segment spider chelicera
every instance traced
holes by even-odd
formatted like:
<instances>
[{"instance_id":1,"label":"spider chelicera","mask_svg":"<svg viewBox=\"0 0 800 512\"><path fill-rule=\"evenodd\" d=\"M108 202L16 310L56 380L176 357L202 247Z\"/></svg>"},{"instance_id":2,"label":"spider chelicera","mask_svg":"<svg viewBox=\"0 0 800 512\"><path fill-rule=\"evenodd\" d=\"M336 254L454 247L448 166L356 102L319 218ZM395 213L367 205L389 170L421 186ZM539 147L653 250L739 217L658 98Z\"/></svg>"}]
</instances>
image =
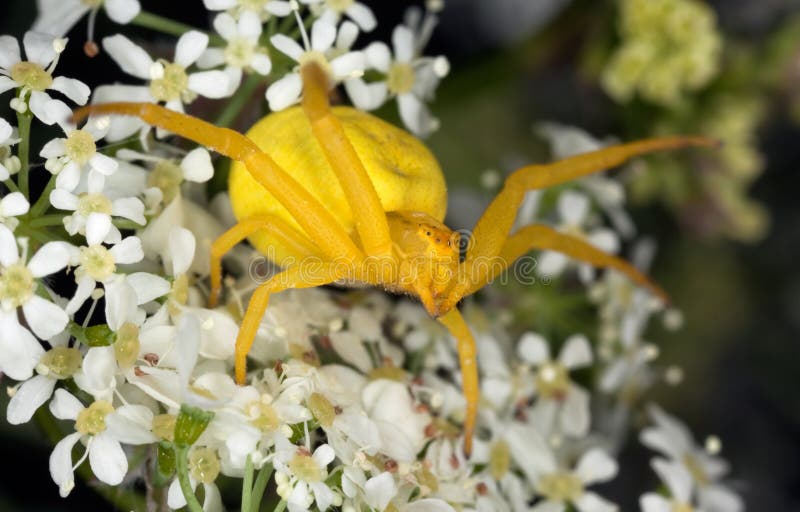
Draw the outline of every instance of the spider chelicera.
<instances>
[{"instance_id":1,"label":"spider chelicera","mask_svg":"<svg viewBox=\"0 0 800 512\"><path fill-rule=\"evenodd\" d=\"M265 117L245 135L154 104L144 103L111 103L86 106L75 112L75 122L89 115L119 114L133 116L203 145L235 160L228 187L238 223L212 243L209 306L216 306L222 286L221 257L245 237L284 270L259 285L252 294L236 339L235 372L238 384L246 383L246 360L271 294L290 288L306 288L341 282L368 284L418 297L429 314L447 328L457 342L464 394L467 402L464 426L464 451L470 454L479 398L475 340L456 306L463 297L474 294L525 253L537 249L557 251L594 266L615 269L664 299L666 295L658 286L626 261L605 253L585 241L543 225L527 225L510 234L516 213L527 191L561 184L620 164L633 157L656 151L691 146L716 146L716 141L700 137L663 137L614 146L544 165L527 165L508 175L502 188L479 219L462 254L460 235L443 224L446 207L446 187L438 164L423 145L411 135L364 112L347 107L330 107L328 95L331 83L323 69L312 61L301 66L303 89L302 105Z\"/></svg>"}]
</instances>

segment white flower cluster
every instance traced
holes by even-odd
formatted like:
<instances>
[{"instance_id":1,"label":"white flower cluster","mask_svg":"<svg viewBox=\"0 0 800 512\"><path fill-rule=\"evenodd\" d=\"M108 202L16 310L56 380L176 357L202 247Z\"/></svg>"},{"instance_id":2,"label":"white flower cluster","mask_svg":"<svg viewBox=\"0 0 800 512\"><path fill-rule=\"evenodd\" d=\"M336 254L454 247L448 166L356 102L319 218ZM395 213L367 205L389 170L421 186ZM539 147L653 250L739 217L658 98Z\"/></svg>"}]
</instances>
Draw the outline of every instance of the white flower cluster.
<instances>
[{"instance_id":1,"label":"white flower cluster","mask_svg":"<svg viewBox=\"0 0 800 512\"><path fill-rule=\"evenodd\" d=\"M652 346L641 340L654 301L612 272L588 288L601 313L597 344L581 333L566 338L557 352L543 336L530 331L514 341L500 322L472 307L466 317L478 334L482 402L473 455L464 458L461 431L465 408L454 341L416 304L374 291L291 290L273 297L250 355L254 363L247 386L237 386L231 376L238 323L253 283L247 272L255 255L242 245L229 256L231 303L216 309L206 308L209 244L234 222L225 193L206 201L204 185L213 175L211 157L203 147L187 151L146 137L147 128L137 120L97 118L80 128L70 122L71 106L52 91L81 106L89 100L91 90L79 80L52 75L67 41L60 37L85 13L93 17L102 5L113 20L126 24L140 13L136 0L108 0L92 2L53 2L23 39L24 61L16 38L0 35L0 94L12 90L18 128L0 118L0 178L5 188L0 204L0 372L19 383L9 387L8 423L26 424L45 403L54 418L71 421L50 455L50 475L64 497L75 487L74 471L88 459L93 475L108 486L157 475L170 508L199 510L193 490L203 485L203 510L223 510L218 475L242 478L247 501L259 502L271 474L278 494L271 501L294 511L338 509L420 512L478 511L617 511L617 506L590 489L621 471L613 457L620 427L605 428L607 413L592 411L609 400L630 409L631 386L639 395L652 381ZM274 111L295 104L302 91L296 64L313 60L329 71L332 86L341 83L357 108L371 110L396 97L403 122L418 135L429 134L438 124L425 105L449 67L446 58L422 56L441 6L431 1L428 11L413 9L392 34L392 46L376 41L360 51L351 50L360 32L373 30L377 22L368 7L354 0L205 0L218 36L189 30L178 38L172 60L153 56L120 33L102 38L102 47L123 70L146 85L100 85L93 99L157 102L179 111L199 96L222 99L240 92L244 74L271 81L265 99ZM651 408L655 426L642 432L642 442L660 453L652 465L670 492L642 496L645 512L673 510L717 512L741 510L741 500L721 483L727 464L697 447L685 427L656 407ZM559 195L556 224L612 252L633 232L617 182L594 177ZM30 134L34 118L64 131L37 151L49 179L40 197L30 195ZM586 150L573 141L597 142L550 126L557 154ZM566 259L545 254L541 270L548 275L565 270ZM102 141L119 141L137 132L143 140L127 139L119 151ZM532 197L524 210L545 219ZM613 229L597 221L604 215L612 220ZM587 284L595 276L581 269Z\"/></svg>"}]
</instances>

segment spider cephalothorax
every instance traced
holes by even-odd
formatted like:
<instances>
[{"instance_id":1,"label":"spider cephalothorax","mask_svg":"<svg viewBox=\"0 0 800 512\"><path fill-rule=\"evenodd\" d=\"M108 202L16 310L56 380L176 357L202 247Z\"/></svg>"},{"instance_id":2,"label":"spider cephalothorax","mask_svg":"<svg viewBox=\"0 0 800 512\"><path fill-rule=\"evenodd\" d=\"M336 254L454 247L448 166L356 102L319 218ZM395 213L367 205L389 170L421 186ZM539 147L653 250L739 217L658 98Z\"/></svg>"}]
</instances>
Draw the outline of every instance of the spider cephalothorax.
<instances>
[{"instance_id":1,"label":"spider cephalothorax","mask_svg":"<svg viewBox=\"0 0 800 512\"><path fill-rule=\"evenodd\" d=\"M329 82L324 70L312 61L302 66L303 90L302 106L271 115L257 124L246 136L149 103L115 103L86 107L76 112L76 119L92 114L130 114L213 149L235 160L229 185L233 206L240 221L212 244L210 306L216 305L221 289L221 256L248 236L253 244L284 270L257 287L251 297L236 340L236 380L243 385L246 380L246 359L271 294L290 288L306 288L342 281L355 281L417 296L430 314L445 326L457 341L467 407L464 425L464 448L469 454L479 396L475 341L456 306L461 299L479 290L518 258L533 249L554 250L596 266L617 269L663 298L665 294L626 261L604 253L586 242L543 225L529 225L510 233L517 211L527 191L560 184L618 165L631 157L655 151L688 146L713 146L716 142L698 137L664 137L615 146L545 165L529 165L514 171L476 224L465 251L460 252L461 237L442 223L446 209L446 188L437 163L421 143L408 134L368 114L346 107L331 108L328 99Z\"/></svg>"}]
</instances>

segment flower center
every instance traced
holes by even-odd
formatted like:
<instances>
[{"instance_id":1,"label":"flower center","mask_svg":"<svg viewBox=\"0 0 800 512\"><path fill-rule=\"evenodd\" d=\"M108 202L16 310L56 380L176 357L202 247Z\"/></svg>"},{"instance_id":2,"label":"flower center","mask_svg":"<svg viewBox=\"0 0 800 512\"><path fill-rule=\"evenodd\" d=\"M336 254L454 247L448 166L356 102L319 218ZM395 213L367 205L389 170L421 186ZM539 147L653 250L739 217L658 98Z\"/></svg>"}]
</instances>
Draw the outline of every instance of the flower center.
<instances>
[{"instance_id":1,"label":"flower center","mask_svg":"<svg viewBox=\"0 0 800 512\"><path fill-rule=\"evenodd\" d=\"M104 400L99 400L92 403L89 407L82 410L78 415L75 427L77 431L83 434L95 435L106 430L105 417L114 410L112 404Z\"/></svg>"},{"instance_id":2,"label":"flower center","mask_svg":"<svg viewBox=\"0 0 800 512\"><path fill-rule=\"evenodd\" d=\"M697 459L690 454L686 454L683 459L684 464L696 482L701 486L705 486L709 484L710 480L704 469Z\"/></svg>"},{"instance_id":3,"label":"flower center","mask_svg":"<svg viewBox=\"0 0 800 512\"><path fill-rule=\"evenodd\" d=\"M390 92L397 94L404 94L411 91L415 82L416 77L413 68L410 64L402 62L395 62L390 68L387 80L387 86Z\"/></svg>"},{"instance_id":4,"label":"flower center","mask_svg":"<svg viewBox=\"0 0 800 512\"><path fill-rule=\"evenodd\" d=\"M242 10L250 10L259 13L264 9L266 5L271 0L239 0L239 4Z\"/></svg>"},{"instance_id":5,"label":"flower center","mask_svg":"<svg viewBox=\"0 0 800 512\"><path fill-rule=\"evenodd\" d=\"M500 440L493 444L490 450L489 464L490 474L499 482L508 471L510 464L510 448L507 442L503 440Z\"/></svg>"},{"instance_id":6,"label":"flower center","mask_svg":"<svg viewBox=\"0 0 800 512\"><path fill-rule=\"evenodd\" d=\"M50 73L45 70L42 66L33 62L24 61L14 64L11 68L11 78L16 82L35 91L43 91L52 85L53 79Z\"/></svg>"},{"instance_id":7,"label":"flower center","mask_svg":"<svg viewBox=\"0 0 800 512\"><path fill-rule=\"evenodd\" d=\"M117 338L114 347L115 357L120 367L126 368L132 366L138 358L138 354L140 350L139 331L139 327L132 323L127 322L117 331Z\"/></svg>"},{"instance_id":8,"label":"flower center","mask_svg":"<svg viewBox=\"0 0 800 512\"><path fill-rule=\"evenodd\" d=\"M288 465L293 474L297 476L301 480L308 482L317 482L322 480L323 476L322 472L318 465L311 456L300 453L298 453L291 460Z\"/></svg>"},{"instance_id":9,"label":"flower center","mask_svg":"<svg viewBox=\"0 0 800 512\"><path fill-rule=\"evenodd\" d=\"M313 62L319 65L322 70L329 76L333 76L332 69L326 56L321 52L310 50L300 55L298 62L301 67L308 63Z\"/></svg>"},{"instance_id":10,"label":"flower center","mask_svg":"<svg viewBox=\"0 0 800 512\"><path fill-rule=\"evenodd\" d=\"M280 418L272 405L271 405L262 401L253 401L248 407L248 413L251 418L250 423L263 432L272 432L278 429L281 424Z\"/></svg>"},{"instance_id":11,"label":"flower center","mask_svg":"<svg viewBox=\"0 0 800 512\"><path fill-rule=\"evenodd\" d=\"M340 13L346 11L354 2L354 0L327 0L327 4L331 9Z\"/></svg>"},{"instance_id":12,"label":"flower center","mask_svg":"<svg viewBox=\"0 0 800 512\"><path fill-rule=\"evenodd\" d=\"M244 38L235 38L229 42L224 51L226 61L229 65L240 68L245 68L249 65L254 55L256 48L256 44L254 41Z\"/></svg>"},{"instance_id":13,"label":"flower center","mask_svg":"<svg viewBox=\"0 0 800 512\"><path fill-rule=\"evenodd\" d=\"M81 248L80 255L80 263L83 271L96 281L103 281L113 274L116 269L115 261L113 256L108 249L101 245L94 245Z\"/></svg>"},{"instance_id":14,"label":"flower center","mask_svg":"<svg viewBox=\"0 0 800 512\"><path fill-rule=\"evenodd\" d=\"M574 500L582 494L583 490L583 485L580 479L573 474L564 472L565 473L556 473L543 476L536 487L540 494L549 500L559 502Z\"/></svg>"},{"instance_id":15,"label":"flower center","mask_svg":"<svg viewBox=\"0 0 800 512\"><path fill-rule=\"evenodd\" d=\"M174 440L174 433L177 417L177 416L170 414L161 414L154 416L152 423L152 431L154 435L163 440L171 442Z\"/></svg>"},{"instance_id":16,"label":"flower center","mask_svg":"<svg viewBox=\"0 0 800 512\"><path fill-rule=\"evenodd\" d=\"M96 152L96 145L92 136L84 130L76 130L68 135L65 144L66 155L70 160L82 165L86 164L89 160Z\"/></svg>"},{"instance_id":17,"label":"flower center","mask_svg":"<svg viewBox=\"0 0 800 512\"><path fill-rule=\"evenodd\" d=\"M206 447L196 449L192 452L189 458L189 463L192 476L198 481L206 484L210 484L214 482L219 474L220 470L220 462L214 450Z\"/></svg>"},{"instance_id":18,"label":"flower center","mask_svg":"<svg viewBox=\"0 0 800 512\"><path fill-rule=\"evenodd\" d=\"M569 391L570 381L567 369L562 364L554 362L548 362L541 366L535 378L535 383L540 395L548 399L563 400Z\"/></svg>"},{"instance_id":19,"label":"flower center","mask_svg":"<svg viewBox=\"0 0 800 512\"><path fill-rule=\"evenodd\" d=\"M112 211L112 201L102 194L96 193L93 194L85 193L80 196L76 210L79 215L87 217L92 213L99 213L111 215Z\"/></svg>"},{"instance_id":20,"label":"flower center","mask_svg":"<svg viewBox=\"0 0 800 512\"><path fill-rule=\"evenodd\" d=\"M180 186L183 181L183 172L181 168L170 160L163 160L158 162L148 176L148 186L159 188L162 192L165 204L171 202L179 192Z\"/></svg>"},{"instance_id":21,"label":"flower center","mask_svg":"<svg viewBox=\"0 0 800 512\"><path fill-rule=\"evenodd\" d=\"M45 353L40 360L40 367L44 367L45 371L40 371L40 373L56 377L58 379L65 379L71 377L81 367L82 357L78 349L61 346L56 346Z\"/></svg>"},{"instance_id":22,"label":"flower center","mask_svg":"<svg viewBox=\"0 0 800 512\"><path fill-rule=\"evenodd\" d=\"M188 77L183 67L177 64L168 62L163 64L164 71L162 78L152 80L150 87L151 95L158 101L169 101L182 98L188 100L189 91L187 89L188 81Z\"/></svg>"},{"instance_id":23,"label":"flower center","mask_svg":"<svg viewBox=\"0 0 800 512\"><path fill-rule=\"evenodd\" d=\"M36 286L33 276L26 266L18 263L7 267L0 272L0 297L4 302L9 301L14 308L18 307L25 303L34 293Z\"/></svg>"},{"instance_id":24,"label":"flower center","mask_svg":"<svg viewBox=\"0 0 800 512\"><path fill-rule=\"evenodd\" d=\"M672 507L670 512L694 512L695 509L690 505L682 503L675 503Z\"/></svg>"}]
</instances>

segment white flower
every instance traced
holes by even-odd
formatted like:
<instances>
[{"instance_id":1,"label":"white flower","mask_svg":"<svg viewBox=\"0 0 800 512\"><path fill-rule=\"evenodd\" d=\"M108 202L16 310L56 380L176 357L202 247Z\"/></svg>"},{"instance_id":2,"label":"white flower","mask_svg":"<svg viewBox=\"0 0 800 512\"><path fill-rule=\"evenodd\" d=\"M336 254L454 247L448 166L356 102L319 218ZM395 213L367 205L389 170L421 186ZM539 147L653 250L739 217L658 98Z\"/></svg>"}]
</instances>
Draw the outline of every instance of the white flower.
<instances>
[{"instance_id":1,"label":"white flower","mask_svg":"<svg viewBox=\"0 0 800 512\"><path fill-rule=\"evenodd\" d=\"M327 467L335 458L335 452L329 445L323 444L316 448L312 455L307 448L297 447L284 439L278 443L273 461L276 469L275 480L277 484L277 494L287 501L289 512L298 512L307 510L315 501L319 510L325 510L331 506L341 504L341 497L330 488L325 482L328 472Z\"/></svg>"},{"instance_id":2,"label":"white flower","mask_svg":"<svg viewBox=\"0 0 800 512\"><path fill-rule=\"evenodd\" d=\"M337 25L343 15L346 15L356 23L360 29L368 32L373 30L377 24L375 17L371 10L365 4L352 0L300 0L304 4L311 5L314 11L318 11L319 19L323 20L333 25Z\"/></svg>"},{"instance_id":3,"label":"white flower","mask_svg":"<svg viewBox=\"0 0 800 512\"><path fill-rule=\"evenodd\" d=\"M705 512L737 512L745 509L740 497L720 482L730 469L728 463L721 458L707 453L701 448L697 446L692 435L685 425L653 404L648 410L656 426L642 430L640 441L648 447L659 452L673 461L683 465L691 476L698 490L698 503Z\"/></svg>"},{"instance_id":4,"label":"white flower","mask_svg":"<svg viewBox=\"0 0 800 512\"><path fill-rule=\"evenodd\" d=\"M215 11L226 10L230 10L235 16L240 17L250 13L258 15L260 21L267 21L271 16L282 17L289 15L292 11L291 2L284 0L203 0L204 6L209 10Z\"/></svg>"},{"instance_id":5,"label":"white flower","mask_svg":"<svg viewBox=\"0 0 800 512\"><path fill-rule=\"evenodd\" d=\"M110 402L101 400L84 407L79 400L65 390L59 388L50 404L50 410L56 418L75 421L76 432L66 436L56 445L50 457L50 473L54 481L59 487L60 495L65 498L74 487L74 470L88 457L93 472L99 480L110 485L117 485L121 483L128 469L128 461L120 443L136 445L154 443L157 439L150 431L154 414L146 407L139 405L123 405L115 410ZM83 456L73 465L71 453L75 445L82 440L86 442L86 450Z\"/></svg>"},{"instance_id":6,"label":"white flower","mask_svg":"<svg viewBox=\"0 0 800 512\"><path fill-rule=\"evenodd\" d=\"M70 192L77 187L81 179L84 169L88 169L88 182L98 182L102 189L103 177L113 174L118 169L118 163L112 158L97 151L97 141L104 137L109 125L109 118L94 119L85 125L83 129L76 129L68 125L63 125L67 137L51 139L40 151L40 156L46 158L45 168L57 176L56 181L57 188ZM62 114L58 115L58 120L69 114L69 110L64 104Z\"/></svg>"},{"instance_id":7,"label":"white flower","mask_svg":"<svg viewBox=\"0 0 800 512\"><path fill-rule=\"evenodd\" d=\"M538 398L531 412L531 421L543 433L547 435L555 431L576 437L585 436L589 429L590 418L589 411L589 393L570 379L569 371L587 366L593 359L589 342L584 335L573 335L566 340L557 360L552 360L548 343L540 335L529 332L522 336L518 346L519 357L536 368L534 383Z\"/></svg>"},{"instance_id":8,"label":"white flower","mask_svg":"<svg viewBox=\"0 0 800 512\"><path fill-rule=\"evenodd\" d=\"M330 86L334 86L341 81L363 72L365 61L363 53L349 51L342 53L334 44L337 39L337 30L334 25L323 20L316 20L312 26L310 43L302 25L300 27L305 48L284 34L277 34L271 37L272 44L280 51L288 56L300 65L313 61L320 65L329 75ZM298 102L302 92L302 81L298 70L286 75L275 82L267 89L266 96L271 110L276 111L281 110Z\"/></svg>"},{"instance_id":9,"label":"white flower","mask_svg":"<svg viewBox=\"0 0 800 512\"><path fill-rule=\"evenodd\" d=\"M691 475L684 465L679 462L656 458L651 461L651 465L669 490L669 498L657 493L647 493L640 497L640 505L643 512L671 512L675 511L686 512L704 512L699 508L694 506L692 497L693 491L693 480Z\"/></svg>"},{"instance_id":10,"label":"white flower","mask_svg":"<svg viewBox=\"0 0 800 512\"><path fill-rule=\"evenodd\" d=\"M174 62L162 60L155 61L140 47L121 34L103 38L103 47L126 73L149 82L149 86L140 86L139 89L147 89L151 101L165 102L167 108L183 112L183 104L192 102L198 95L213 99L227 96L230 92L227 75L223 72L216 70L188 73L187 68L196 62L208 46L208 36L198 31L188 31L180 37L176 46Z\"/></svg>"},{"instance_id":11,"label":"white flower","mask_svg":"<svg viewBox=\"0 0 800 512\"><path fill-rule=\"evenodd\" d=\"M534 487L537 496L543 498L529 511L534 512L549 512L564 509L564 505L570 503L581 512L613 512L618 510L617 506L593 492L586 490L586 486L611 480L618 473L618 464L606 452L598 448L592 448L582 454L572 470L561 462L536 429L514 423L507 434L512 447L511 456Z\"/></svg>"},{"instance_id":12,"label":"white flower","mask_svg":"<svg viewBox=\"0 0 800 512\"><path fill-rule=\"evenodd\" d=\"M234 93L240 84L243 71L253 72L266 76L271 72L272 64L267 49L258 43L262 32L262 25L258 16L251 11L244 11L237 21L230 15L226 13L219 14L214 20L213 24L216 31L226 40L227 44L226 48L208 48L198 60L198 66L205 68L215 67L224 64L229 81L230 94Z\"/></svg>"},{"instance_id":13,"label":"white flower","mask_svg":"<svg viewBox=\"0 0 800 512\"><path fill-rule=\"evenodd\" d=\"M60 92L79 105L86 104L91 90L81 81L69 78L52 76L59 55L66 45L66 40L58 39L51 35L29 31L24 34L23 42L27 60L22 60L18 42L14 37L5 35L0 36L0 93L13 88L19 88L18 96L12 100L11 107L22 113L28 109L39 119L46 124L51 124L56 121L51 110L54 105L63 104L60 100L53 100L45 91L52 90Z\"/></svg>"},{"instance_id":14,"label":"white flower","mask_svg":"<svg viewBox=\"0 0 800 512\"><path fill-rule=\"evenodd\" d=\"M220 493L215 481L220 472L220 461L215 449L208 447L195 446L189 454L189 479L192 490L196 489L197 485L203 484L204 491L203 512L220 512L224 510ZM177 478L174 478L168 490L168 506L176 511L186 506L186 500Z\"/></svg>"},{"instance_id":15,"label":"white flower","mask_svg":"<svg viewBox=\"0 0 800 512\"><path fill-rule=\"evenodd\" d=\"M432 117L424 102L431 99L440 79L448 73L449 65L445 57L420 57L415 48L414 34L411 29L403 25L399 25L394 30L392 38L394 53L394 58L387 45L381 42L372 43L365 50L368 65L384 74L385 80L367 84L358 77L347 80L345 84L348 94L358 108L365 110L373 110L381 106L388 97L396 97L401 118L406 126L417 135L426 136L438 128L438 120Z\"/></svg>"},{"instance_id":16,"label":"white flower","mask_svg":"<svg viewBox=\"0 0 800 512\"><path fill-rule=\"evenodd\" d=\"M77 311L94 290L98 282L107 284L118 277L117 265L135 263L144 258L140 239L134 236L130 236L115 242L111 248L106 248L103 243L112 227L110 216L100 213L89 213L85 226L87 245L80 248L75 273L78 286L73 297L67 305L66 310L70 315ZM116 289L112 287L106 293ZM113 303L117 299L113 299L109 302ZM107 296L107 307L109 301Z\"/></svg>"},{"instance_id":17,"label":"white flower","mask_svg":"<svg viewBox=\"0 0 800 512\"><path fill-rule=\"evenodd\" d=\"M11 146L18 143L19 139L15 128L10 125L5 119L0 118L0 182L9 179L10 175L17 173L21 165L18 156L11 154Z\"/></svg>"},{"instance_id":18,"label":"white flower","mask_svg":"<svg viewBox=\"0 0 800 512\"><path fill-rule=\"evenodd\" d=\"M24 195L20 192L13 192L6 195L0 199L0 222L13 230L17 226L19 221L16 217L27 213L30 206Z\"/></svg>"},{"instance_id":19,"label":"white flower","mask_svg":"<svg viewBox=\"0 0 800 512\"><path fill-rule=\"evenodd\" d=\"M595 227L587 230L586 225L592 220L590 215L591 211L589 198L585 194L571 190L567 190L559 195L557 209L561 222L555 227L561 231L584 240L601 250L608 253L616 253L619 249L619 238L613 230L603 227ZM569 262L569 257L561 253L550 251L543 251L536 269L541 276L557 276L563 272ZM593 275L593 268L586 264L580 264L579 269L583 281L590 281Z\"/></svg>"},{"instance_id":20,"label":"white flower","mask_svg":"<svg viewBox=\"0 0 800 512\"><path fill-rule=\"evenodd\" d=\"M140 11L140 5L138 0L37 0L38 10L38 15L32 27L33 31L45 32L61 36L65 35L85 14L90 13L89 30L89 40L93 39L92 35L93 31L94 18L101 5L110 19L118 24L128 24Z\"/></svg>"}]
</instances>

